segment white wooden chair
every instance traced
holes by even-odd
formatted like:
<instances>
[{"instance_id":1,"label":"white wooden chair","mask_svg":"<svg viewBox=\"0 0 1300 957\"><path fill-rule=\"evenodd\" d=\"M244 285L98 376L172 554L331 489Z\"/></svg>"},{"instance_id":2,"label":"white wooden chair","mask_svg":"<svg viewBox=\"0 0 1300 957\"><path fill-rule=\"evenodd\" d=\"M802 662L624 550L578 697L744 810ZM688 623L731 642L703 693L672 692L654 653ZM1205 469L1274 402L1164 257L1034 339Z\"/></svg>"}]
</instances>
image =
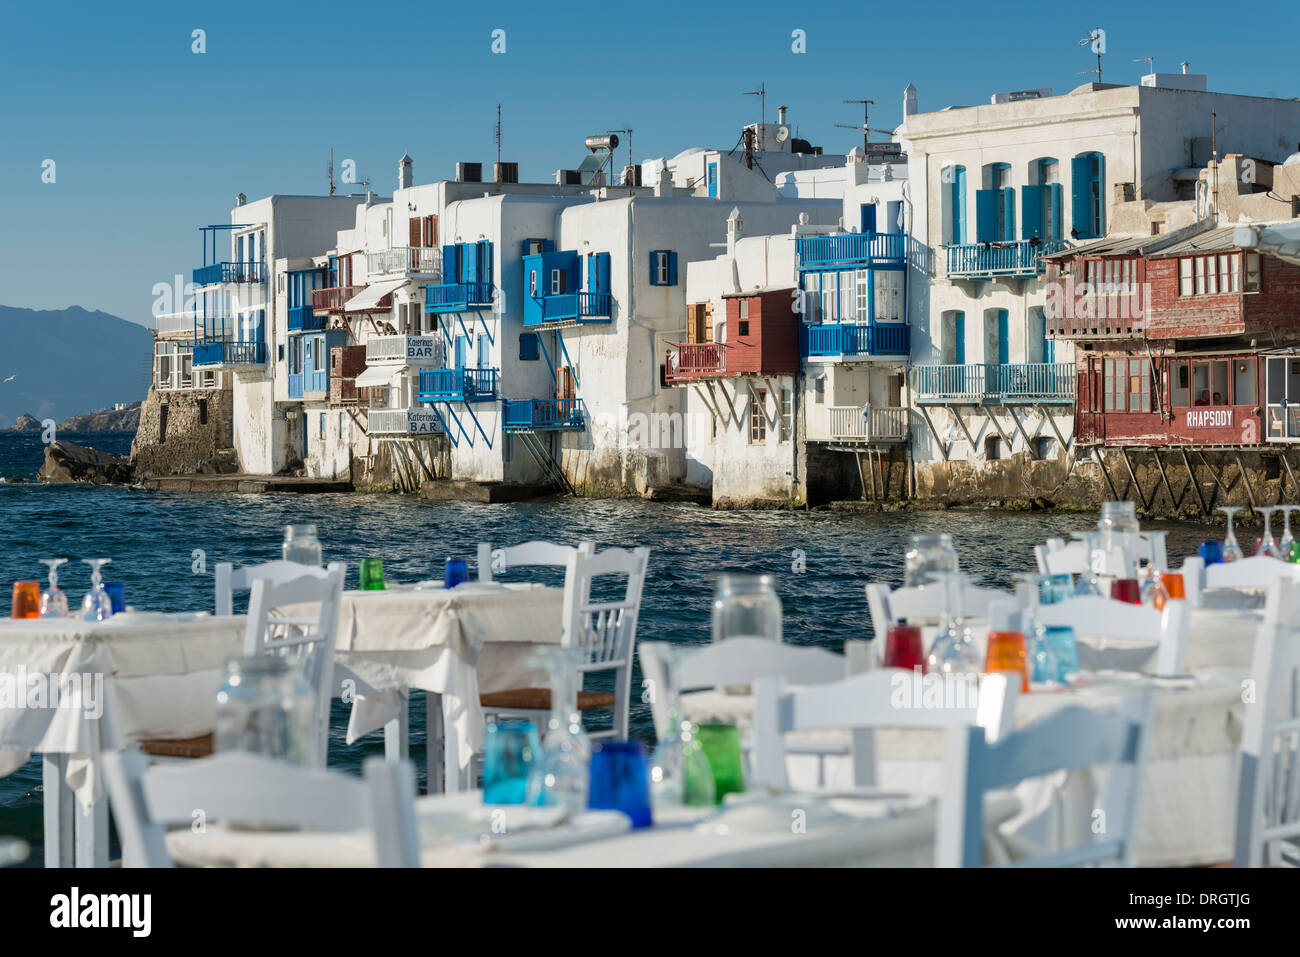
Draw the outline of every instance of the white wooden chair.
<instances>
[{"instance_id":1,"label":"white wooden chair","mask_svg":"<svg viewBox=\"0 0 1300 957\"><path fill-rule=\"evenodd\" d=\"M889 627L900 619L933 619L942 615L946 598L943 585L935 583L916 587L892 589L883 583L868 583L865 587L876 643L882 646ZM987 617L990 602L1007 598L1009 593L993 588L987 588L965 581L961 593L962 615L976 619Z\"/></svg>"},{"instance_id":2,"label":"white wooden chair","mask_svg":"<svg viewBox=\"0 0 1300 957\"><path fill-rule=\"evenodd\" d=\"M1076 706L1066 707L1029 726L1014 731L995 742L990 742L983 726L952 727L946 734L944 764L945 786L940 798L936 840L936 866L980 867L983 863L984 795L990 790L1011 788L1025 780L1059 772L1106 765L1097 806L1106 813L1104 830L1085 829L1095 837L1079 846L1016 864L1039 867L1064 867L1109 861L1124 866L1133 866L1136 847L1136 825L1153 703L1148 693L1127 697L1115 713L1103 713Z\"/></svg>"},{"instance_id":3,"label":"white wooden chair","mask_svg":"<svg viewBox=\"0 0 1300 957\"><path fill-rule=\"evenodd\" d=\"M280 562L297 573L295 577L252 577L243 655L250 657L271 653L301 658L306 677L314 692L317 710L312 751L321 767L325 765L330 707L334 692L334 652L346 565L334 562L326 569ZM187 739L156 739L141 742L140 747L146 754L163 758L202 758L213 753L213 734ZM279 614L276 610L295 604L316 605L314 614L294 617Z\"/></svg>"},{"instance_id":4,"label":"white wooden chair","mask_svg":"<svg viewBox=\"0 0 1300 957\"><path fill-rule=\"evenodd\" d=\"M1239 868L1298 863L1295 842L1300 836L1300 637L1294 629L1300 617L1300 586L1287 578L1275 578L1270 586L1265 615L1256 640L1252 670L1254 697L1246 702L1238 796L1234 862Z\"/></svg>"},{"instance_id":5,"label":"white wooden chair","mask_svg":"<svg viewBox=\"0 0 1300 957\"><path fill-rule=\"evenodd\" d=\"M228 616L233 614L233 594L251 591L254 580L264 579L277 583L287 582L302 576L305 572L321 570L317 567L281 560L277 560L261 564L235 567L231 563L218 563L214 570L215 614ZM336 566L346 568L343 563L331 563L331 569Z\"/></svg>"},{"instance_id":6,"label":"white wooden chair","mask_svg":"<svg viewBox=\"0 0 1300 957\"><path fill-rule=\"evenodd\" d=\"M369 831L373 839L377 865L383 867L419 867L419 841L414 809L415 781L411 763L369 758L363 764L364 778L320 768L300 767L253 754L231 753L179 764L151 766L148 757L133 749L106 753L103 757L103 772L121 843L123 867L171 867L165 840L165 828L180 825L192 830L200 819L205 827L221 821L308 828L319 831Z\"/></svg>"},{"instance_id":7,"label":"white wooden chair","mask_svg":"<svg viewBox=\"0 0 1300 957\"><path fill-rule=\"evenodd\" d=\"M952 679L951 694L944 687L944 706L934 707L925 682L944 682L943 678L895 669L876 669L835 682L787 693L781 678L759 678L755 683L754 744L755 782L780 790L787 789L785 734L798 730L843 729L869 732L879 728L948 728L978 725L996 739L1012 726L1019 685L1002 673L985 675L967 681L960 677ZM854 786L863 787L875 786L877 779L874 754L861 751L864 744L870 749L871 736L853 735Z\"/></svg>"},{"instance_id":8,"label":"white wooden chair","mask_svg":"<svg viewBox=\"0 0 1300 957\"><path fill-rule=\"evenodd\" d=\"M1045 544L1034 548L1037 567L1040 574L1081 574L1090 570L1090 555L1087 542L1083 538L1066 543L1063 538L1050 538ZM1139 533L1132 550L1137 561L1154 564L1157 570L1168 571L1165 531L1146 531ZM1107 560L1120 568L1125 560L1122 549L1116 554Z\"/></svg>"},{"instance_id":9,"label":"white wooden chair","mask_svg":"<svg viewBox=\"0 0 1300 957\"><path fill-rule=\"evenodd\" d=\"M694 646L682 650L677 667L677 685L680 692L725 686L751 685L759 678L782 678L789 685L819 685L843 679L854 667L847 657L822 648L798 646L762 638L734 638L723 642ZM650 701L657 736L662 737L667 729L668 714L664 695L656 692L667 684L666 650L670 642L640 642L638 649L643 677L653 683Z\"/></svg>"},{"instance_id":10,"label":"white wooden chair","mask_svg":"<svg viewBox=\"0 0 1300 957\"><path fill-rule=\"evenodd\" d=\"M1091 595L1073 598L1053 604L1039 605L1037 613L1039 621L1047 627L1068 626L1078 635L1091 635L1148 641L1157 645L1156 673L1162 675L1181 675L1186 651L1190 611L1187 600L1171 600L1166 602L1163 610Z\"/></svg>"},{"instance_id":11,"label":"white wooden chair","mask_svg":"<svg viewBox=\"0 0 1300 957\"><path fill-rule=\"evenodd\" d=\"M627 737L631 674L637 624L648 563L649 548L641 547L631 550L612 548L596 553L582 546L569 553L566 566L562 645L584 648L584 662L578 666L578 707L580 711L613 709L612 727L587 732L592 739ZM551 689L523 688L483 694L479 700L486 713L521 714L541 719L550 715ZM597 601L591 597L593 580L604 576L626 577L626 587L621 598ZM582 677L595 672L613 672L613 692L582 691Z\"/></svg>"},{"instance_id":12,"label":"white wooden chair","mask_svg":"<svg viewBox=\"0 0 1300 957\"><path fill-rule=\"evenodd\" d=\"M514 568L527 567L550 567L567 568L569 558L576 550L591 554L595 551L594 541L583 541L576 548L544 541L534 540L512 546L494 547L487 543L480 543L477 548L477 575L480 582L494 581L494 575Z\"/></svg>"},{"instance_id":13,"label":"white wooden chair","mask_svg":"<svg viewBox=\"0 0 1300 957\"><path fill-rule=\"evenodd\" d=\"M1268 588L1275 580L1282 579L1300 582L1300 565L1262 556L1252 556L1236 562L1214 564L1204 568L1204 588Z\"/></svg>"}]
</instances>

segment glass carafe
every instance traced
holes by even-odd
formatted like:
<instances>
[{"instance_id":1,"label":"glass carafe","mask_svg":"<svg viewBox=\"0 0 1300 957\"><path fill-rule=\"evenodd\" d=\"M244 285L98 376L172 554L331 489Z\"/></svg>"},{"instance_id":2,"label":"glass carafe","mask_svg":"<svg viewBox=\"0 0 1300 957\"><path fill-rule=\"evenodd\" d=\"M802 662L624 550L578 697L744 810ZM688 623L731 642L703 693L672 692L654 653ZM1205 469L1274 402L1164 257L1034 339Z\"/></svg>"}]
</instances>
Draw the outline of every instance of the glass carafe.
<instances>
[{"instance_id":1,"label":"glass carafe","mask_svg":"<svg viewBox=\"0 0 1300 957\"><path fill-rule=\"evenodd\" d=\"M772 575L720 574L716 582L712 613L712 641L719 642L735 638L759 638L777 641L782 641L782 604L776 593ZM747 694L750 689L745 685L723 686L724 694Z\"/></svg>"},{"instance_id":2,"label":"glass carafe","mask_svg":"<svg viewBox=\"0 0 1300 957\"><path fill-rule=\"evenodd\" d=\"M323 561L321 546L317 536L317 526L313 524L291 524L285 526L282 556L284 560L310 566L320 567Z\"/></svg>"},{"instance_id":3,"label":"glass carafe","mask_svg":"<svg viewBox=\"0 0 1300 957\"><path fill-rule=\"evenodd\" d=\"M313 764L315 747L314 724L316 717L315 696L299 665L280 656L264 655L229 659L226 664L226 676L217 694L214 745L216 752L249 752L304 765Z\"/></svg>"},{"instance_id":4,"label":"glass carafe","mask_svg":"<svg viewBox=\"0 0 1300 957\"><path fill-rule=\"evenodd\" d=\"M959 561L951 536L947 534L913 534L910 540L910 546L905 556L905 568L904 587L917 587L936 581L940 575L959 572Z\"/></svg>"},{"instance_id":5,"label":"glass carafe","mask_svg":"<svg viewBox=\"0 0 1300 957\"><path fill-rule=\"evenodd\" d=\"M943 594L943 613L938 633L930 648L926 661L926 672L946 675L969 674L978 674L982 669L983 662L965 618L963 595L968 576L958 572L941 574L937 578Z\"/></svg>"},{"instance_id":6,"label":"glass carafe","mask_svg":"<svg viewBox=\"0 0 1300 957\"><path fill-rule=\"evenodd\" d=\"M1101 547L1108 551L1119 550L1123 555L1124 569L1107 569L1113 576L1119 578L1134 578L1138 555L1138 536L1140 528L1136 515L1135 503L1127 501L1103 502L1097 528Z\"/></svg>"}]
</instances>

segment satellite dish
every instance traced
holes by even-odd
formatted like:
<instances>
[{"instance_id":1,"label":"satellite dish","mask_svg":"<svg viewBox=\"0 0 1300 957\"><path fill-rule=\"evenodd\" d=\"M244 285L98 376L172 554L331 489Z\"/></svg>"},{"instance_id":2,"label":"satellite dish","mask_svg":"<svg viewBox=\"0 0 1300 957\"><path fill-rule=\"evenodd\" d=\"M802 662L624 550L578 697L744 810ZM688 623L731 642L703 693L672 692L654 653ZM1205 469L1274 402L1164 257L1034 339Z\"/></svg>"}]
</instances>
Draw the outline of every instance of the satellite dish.
<instances>
[{"instance_id":1,"label":"satellite dish","mask_svg":"<svg viewBox=\"0 0 1300 957\"><path fill-rule=\"evenodd\" d=\"M776 134L776 139L778 143L784 143L790 136L790 131L789 127L785 125L782 125L778 127Z\"/></svg>"}]
</instances>

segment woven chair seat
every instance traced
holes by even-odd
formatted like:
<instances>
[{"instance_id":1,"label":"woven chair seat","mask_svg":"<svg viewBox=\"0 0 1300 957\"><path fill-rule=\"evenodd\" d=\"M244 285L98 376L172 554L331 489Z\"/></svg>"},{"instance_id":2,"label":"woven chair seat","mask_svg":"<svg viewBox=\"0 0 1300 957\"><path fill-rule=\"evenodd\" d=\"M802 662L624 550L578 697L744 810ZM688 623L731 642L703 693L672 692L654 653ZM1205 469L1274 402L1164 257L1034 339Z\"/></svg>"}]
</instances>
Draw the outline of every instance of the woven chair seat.
<instances>
[{"instance_id":1,"label":"woven chair seat","mask_svg":"<svg viewBox=\"0 0 1300 957\"><path fill-rule=\"evenodd\" d=\"M193 738L168 740L160 739L140 741L140 750L147 754L160 757L181 758L201 758L211 756L214 750L214 736L210 733Z\"/></svg>"},{"instance_id":2,"label":"woven chair seat","mask_svg":"<svg viewBox=\"0 0 1300 957\"><path fill-rule=\"evenodd\" d=\"M521 688L483 694L480 695L480 703L484 708L506 710L549 711L551 707L551 691L545 688ZM579 691L577 703L579 711L594 710L614 707L616 696L612 693L591 691Z\"/></svg>"}]
</instances>

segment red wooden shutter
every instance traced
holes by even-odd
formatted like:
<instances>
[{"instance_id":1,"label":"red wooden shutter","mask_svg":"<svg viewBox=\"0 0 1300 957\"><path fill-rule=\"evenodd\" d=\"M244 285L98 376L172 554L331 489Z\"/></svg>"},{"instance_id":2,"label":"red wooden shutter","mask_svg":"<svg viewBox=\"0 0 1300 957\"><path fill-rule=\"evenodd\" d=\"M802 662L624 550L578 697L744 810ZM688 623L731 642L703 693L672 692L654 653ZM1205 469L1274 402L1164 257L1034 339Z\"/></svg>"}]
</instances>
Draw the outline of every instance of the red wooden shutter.
<instances>
[{"instance_id":1,"label":"red wooden shutter","mask_svg":"<svg viewBox=\"0 0 1300 957\"><path fill-rule=\"evenodd\" d=\"M422 240L422 220L418 217L411 217L409 223L409 246L414 247L419 247L423 245Z\"/></svg>"}]
</instances>

